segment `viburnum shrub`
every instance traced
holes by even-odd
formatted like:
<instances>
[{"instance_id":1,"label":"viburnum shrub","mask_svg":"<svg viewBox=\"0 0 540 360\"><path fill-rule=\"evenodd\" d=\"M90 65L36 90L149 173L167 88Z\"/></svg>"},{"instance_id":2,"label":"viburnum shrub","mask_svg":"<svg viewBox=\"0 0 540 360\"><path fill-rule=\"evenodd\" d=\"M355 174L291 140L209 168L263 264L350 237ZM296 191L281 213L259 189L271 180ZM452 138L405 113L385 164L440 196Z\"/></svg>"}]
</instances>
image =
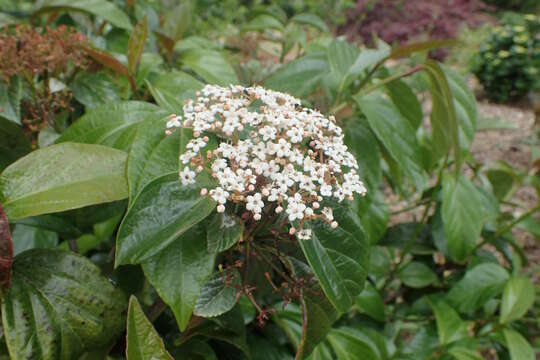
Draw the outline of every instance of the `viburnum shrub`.
<instances>
[{"instance_id":1,"label":"viburnum shrub","mask_svg":"<svg viewBox=\"0 0 540 360\"><path fill-rule=\"evenodd\" d=\"M525 25L507 25L495 27L480 49L480 51L474 59L473 66L473 71L482 85L488 97L496 101L503 102L518 98L531 90L537 89L540 85L539 77L540 57L540 40L538 36L540 32L540 20L535 14L524 15Z\"/></svg>"},{"instance_id":2,"label":"viburnum shrub","mask_svg":"<svg viewBox=\"0 0 540 360\"><path fill-rule=\"evenodd\" d=\"M487 358L534 360L536 351L530 344L539 333L537 322L540 310L535 301L534 268L513 233L518 228L536 234L540 205L522 205L513 195L523 184L540 194L537 168L515 169L507 164L480 164L471 148L477 125L476 101L465 80L454 70L422 55L408 60L409 55L448 45L447 41L434 40L393 47L379 40L376 47L361 47L330 36L325 22L310 13L296 13L290 19L276 7L241 2L236 19L232 3L223 1L224 16L206 24L224 24L234 43L210 26L189 26L190 19L203 23L216 12L198 13L209 1L174 2L126 1L68 1L20 2L23 20L38 26L74 23L94 43L83 50L106 69L95 72L81 68L74 74L48 68L23 80L24 71L0 83L0 358L57 360L110 359L144 360L161 359L252 359L465 360ZM74 110L54 117L55 127L37 128L38 142L29 143L21 117L29 83L41 86L52 71L55 81L48 80L49 90L72 90ZM256 39L257 51L228 51L247 39ZM20 19L1 13L0 22L16 23ZM241 73L245 62L253 64L253 73Z\"/></svg>"}]
</instances>

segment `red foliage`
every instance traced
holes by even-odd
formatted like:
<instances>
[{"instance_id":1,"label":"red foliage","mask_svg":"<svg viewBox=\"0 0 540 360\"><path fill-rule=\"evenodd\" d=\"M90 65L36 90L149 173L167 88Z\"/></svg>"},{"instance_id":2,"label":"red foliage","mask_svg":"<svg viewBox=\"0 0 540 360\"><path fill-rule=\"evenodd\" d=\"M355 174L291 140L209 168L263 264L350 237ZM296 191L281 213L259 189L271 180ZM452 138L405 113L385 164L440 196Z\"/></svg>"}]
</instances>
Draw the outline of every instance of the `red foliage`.
<instances>
[{"instance_id":1,"label":"red foliage","mask_svg":"<svg viewBox=\"0 0 540 360\"><path fill-rule=\"evenodd\" d=\"M456 37L459 28L464 24L474 27L483 22L489 21L490 17L484 12L488 7L479 0L358 0L356 7L348 13L346 25L339 30L351 39L359 38L365 42L371 42L374 33L380 38L389 43L404 43L415 37L424 34L433 39L447 39Z\"/></svg>"},{"instance_id":2,"label":"red foliage","mask_svg":"<svg viewBox=\"0 0 540 360\"><path fill-rule=\"evenodd\" d=\"M7 217L3 210L3 209L0 203L0 287L1 293L5 294L9 288L10 284L12 264L13 254L13 244L11 236Z\"/></svg>"}]
</instances>

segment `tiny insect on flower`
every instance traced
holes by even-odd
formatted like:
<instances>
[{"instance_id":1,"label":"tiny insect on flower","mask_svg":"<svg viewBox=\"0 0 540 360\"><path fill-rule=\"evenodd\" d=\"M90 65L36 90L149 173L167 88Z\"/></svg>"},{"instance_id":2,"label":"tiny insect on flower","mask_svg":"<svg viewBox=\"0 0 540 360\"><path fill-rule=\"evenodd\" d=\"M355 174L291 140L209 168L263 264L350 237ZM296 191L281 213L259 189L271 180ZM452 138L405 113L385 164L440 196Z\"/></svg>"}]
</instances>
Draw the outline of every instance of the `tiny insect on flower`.
<instances>
[{"instance_id":1,"label":"tiny insect on flower","mask_svg":"<svg viewBox=\"0 0 540 360\"><path fill-rule=\"evenodd\" d=\"M201 196L209 196L218 203L217 211L223 213L228 202L244 206L246 211L251 212L253 220L258 221L271 211L299 224L290 227L289 233L303 240L311 239L312 230L303 228L304 223L314 220L322 220L334 228L338 226L331 207L326 206L321 210L321 203L349 201L356 195L365 196L366 190L358 172L358 164L343 142L345 134L332 117L327 118L317 111L302 107L299 100L287 94L256 87L246 88L239 86L224 87L207 85L192 100L188 100L183 108L183 116L171 115L166 127L169 132L179 127L192 128L194 137L185 145L185 150L179 157L184 169L179 173L182 184L187 185L195 183L197 174L209 169L217 184L214 188L201 190ZM211 139L217 140L217 145L208 150Z\"/></svg>"}]
</instances>

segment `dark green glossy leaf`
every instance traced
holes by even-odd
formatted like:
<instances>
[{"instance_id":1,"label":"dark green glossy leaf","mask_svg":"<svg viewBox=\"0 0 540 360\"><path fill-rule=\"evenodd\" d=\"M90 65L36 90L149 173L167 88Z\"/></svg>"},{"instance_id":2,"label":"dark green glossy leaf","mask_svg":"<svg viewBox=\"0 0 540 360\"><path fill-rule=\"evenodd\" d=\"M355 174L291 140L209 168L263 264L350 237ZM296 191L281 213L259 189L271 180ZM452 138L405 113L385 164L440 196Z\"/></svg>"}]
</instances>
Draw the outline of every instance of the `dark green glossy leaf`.
<instances>
[{"instance_id":1,"label":"dark green glossy leaf","mask_svg":"<svg viewBox=\"0 0 540 360\"><path fill-rule=\"evenodd\" d=\"M344 40L333 40L328 47L328 60L330 67L330 69L337 77L338 82L341 82L347 74L349 70L354 63L360 51L357 47Z\"/></svg>"},{"instance_id":2,"label":"dark green glossy leaf","mask_svg":"<svg viewBox=\"0 0 540 360\"><path fill-rule=\"evenodd\" d=\"M147 37L147 17L145 16L135 27L131 33L129 38L128 45L127 53L128 63L128 67L132 74L135 73L141 57L142 52L143 52Z\"/></svg>"},{"instance_id":3,"label":"dark green glossy leaf","mask_svg":"<svg viewBox=\"0 0 540 360\"><path fill-rule=\"evenodd\" d=\"M200 185L209 183L209 176L202 172L197 179L198 184L183 186L176 172L167 175L161 176L151 181L141 190L133 201L118 231L115 266L129 263L136 264L148 259L165 248L191 227L205 218L214 210L216 203L209 197L200 195Z\"/></svg>"},{"instance_id":4,"label":"dark green glossy leaf","mask_svg":"<svg viewBox=\"0 0 540 360\"><path fill-rule=\"evenodd\" d=\"M15 256L26 250L37 248L55 248L58 244L58 237L57 233L35 227L19 224L15 228L12 235L13 237L13 251Z\"/></svg>"},{"instance_id":5,"label":"dark green glossy leaf","mask_svg":"<svg viewBox=\"0 0 540 360\"><path fill-rule=\"evenodd\" d=\"M19 126L8 120L4 119L0 115L0 172L6 167L31 151L31 142L24 134Z\"/></svg>"},{"instance_id":6,"label":"dark green glossy leaf","mask_svg":"<svg viewBox=\"0 0 540 360\"><path fill-rule=\"evenodd\" d=\"M225 270L215 273L204 286L196 303L193 313L198 316L205 317L214 317L225 313L232 309L236 303L236 295L238 290L234 287L240 285L240 275L236 269L231 270Z\"/></svg>"},{"instance_id":7,"label":"dark green glossy leaf","mask_svg":"<svg viewBox=\"0 0 540 360\"><path fill-rule=\"evenodd\" d=\"M313 272L319 281L322 289L332 304L341 312L347 311L363 288L367 270L369 255L369 242L361 226L358 218L347 205L334 207L334 216L339 224L339 228L333 229L327 224L319 221L312 223L312 239L299 241L300 246Z\"/></svg>"},{"instance_id":8,"label":"dark green glossy leaf","mask_svg":"<svg viewBox=\"0 0 540 360\"><path fill-rule=\"evenodd\" d=\"M242 235L244 230L244 225L242 221L231 215L224 213L216 213L208 226L207 239L208 252L213 253L218 253L227 250L242 239Z\"/></svg>"},{"instance_id":9,"label":"dark green glossy leaf","mask_svg":"<svg viewBox=\"0 0 540 360\"><path fill-rule=\"evenodd\" d=\"M132 201L142 188L152 180L160 176L174 172L179 170L179 154L180 144L179 142L182 131L178 130L167 136L165 133L166 124L169 118L161 118L159 119L151 119L147 121L138 128L129 153L127 163L127 171L130 199Z\"/></svg>"},{"instance_id":10,"label":"dark green glossy leaf","mask_svg":"<svg viewBox=\"0 0 540 360\"><path fill-rule=\"evenodd\" d=\"M21 121L20 103L22 96L22 90L21 79L18 77L12 77L7 85L4 80L0 81L0 116L13 122L20 125Z\"/></svg>"},{"instance_id":11,"label":"dark green glossy leaf","mask_svg":"<svg viewBox=\"0 0 540 360\"><path fill-rule=\"evenodd\" d=\"M46 0L39 3L40 7L36 11L37 14L48 12L65 11L74 11L90 13L99 17L122 29L131 30L132 27L128 16L111 1L103 0Z\"/></svg>"},{"instance_id":12,"label":"dark green glossy leaf","mask_svg":"<svg viewBox=\"0 0 540 360\"><path fill-rule=\"evenodd\" d=\"M63 133L57 141L57 143L68 141L73 141L85 143L100 144L109 146L124 150L128 150L131 144L139 126L146 120L159 119L164 118L168 113L149 103L133 101L103 105L88 112L80 118Z\"/></svg>"},{"instance_id":13,"label":"dark green glossy leaf","mask_svg":"<svg viewBox=\"0 0 540 360\"><path fill-rule=\"evenodd\" d=\"M13 266L13 281L11 289L2 303L2 320L9 351L13 359L33 358L46 360L53 359L76 359L85 351L109 345L121 334L125 327L126 300L123 294L101 275L100 270L87 259L68 252L46 249L27 251L16 257Z\"/></svg>"},{"instance_id":14,"label":"dark green glossy leaf","mask_svg":"<svg viewBox=\"0 0 540 360\"><path fill-rule=\"evenodd\" d=\"M126 358L129 360L173 360L173 357L167 351L162 340L157 332L153 327L151 322L147 319L138 302L136 296L131 296L129 303L129 307L127 321L127 335Z\"/></svg>"},{"instance_id":15,"label":"dark green glossy leaf","mask_svg":"<svg viewBox=\"0 0 540 360\"><path fill-rule=\"evenodd\" d=\"M269 76L264 82L265 86L271 89L288 93L294 96L303 97L312 93L316 88L321 80L330 70L326 53L312 53L290 62L280 68Z\"/></svg>"},{"instance_id":16,"label":"dark green glossy leaf","mask_svg":"<svg viewBox=\"0 0 540 360\"><path fill-rule=\"evenodd\" d=\"M381 296L375 287L370 283L366 283L366 286L362 292L358 296L355 301L356 306L360 312L365 314L371 317L376 320L381 321L385 321L385 306L383 300Z\"/></svg>"},{"instance_id":17,"label":"dark green glossy leaf","mask_svg":"<svg viewBox=\"0 0 540 360\"><path fill-rule=\"evenodd\" d=\"M381 192L377 190L370 193L368 189L368 194L364 197L355 199L354 202L357 206L360 221L363 227L371 245L375 244L379 241L386 231L390 216L388 205L387 205Z\"/></svg>"},{"instance_id":18,"label":"dark green glossy leaf","mask_svg":"<svg viewBox=\"0 0 540 360\"><path fill-rule=\"evenodd\" d=\"M203 287L206 283L213 270L215 255L208 252L205 240L206 232L204 226L196 225L184 233L159 253L143 263L143 270L148 280L154 287L160 296L171 308L176 318L180 330L184 331L190 319L195 305Z\"/></svg>"},{"instance_id":19,"label":"dark green glossy leaf","mask_svg":"<svg viewBox=\"0 0 540 360\"><path fill-rule=\"evenodd\" d=\"M327 340L332 347L337 356L337 360L359 360L370 359L377 360L381 359L378 353L359 331L353 328L341 327L342 328L332 329L328 335Z\"/></svg>"},{"instance_id":20,"label":"dark green glossy leaf","mask_svg":"<svg viewBox=\"0 0 540 360\"><path fill-rule=\"evenodd\" d=\"M529 343L521 334L514 330L508 329L504 329L503 332L505 341L510 354L510 360L535 360L535 352Z\"/></svg>"},{"instance_id":21,"label":"dark green glossy leaf","mask_svg":"<svg viewBox=\"0 0 540 360\"><path fill-rule=\"evenodd\" d=\"M528 278L519 276L513 276L507 282L504 289L500 313L500 323L507 323L521 318L534 303L535 294L535 290L534 286Z\"/></svg>"},{"instance_id":22,"label":"dark green glossy leaf","mask_svg":"<svg viewBox=\"0 0 540 360\"><path fill-rule=\"evenodd\" d=\"M406 285L413 288L420 288L425 287L438 282L438 279L436 275L433 270L423 263L414 261L412 261L399 271L397 275L400 280Z\"/></svg>"},{"instance_id":23,"label":"dark green glossy leaf","mask_svg":"<svg viewBox=\"0 0 540 360\"><path fill-rule=\"evenodd\" d=\"M444 228L448 249L452 257L459 261L463 261L475 249L483 224L483 205L482 198L476 187L466 178L460 175L457 179L448 174L443 177L442 192L442 217L444 224Z\"/></svg>"},{"instance_id":24,"label":"dark green glossy leaf","mask_svg":"<svg viewBox=\"0 0 540 360\"><path fill-rule=\"evenodd\" d=\"M476 266L467 272L463 278L455 285L451 289L446 296L446 300L459 311L463 313L470 313L477 309L493 297L501 293L508 278L508 274L506 270L497 264L491 263L485 263Z\"/></svg>"},{"instance_id":25,"label":"dark green glossy leaf","mask_svg":"<svg viewBox=\"0 0 540 360\"><path fill-rule=\"evenodd\" d=\"M186 52L181 55L180 61L209 83L216 84L224 86L228 86L232 84L238 84L239 81L233 68L227 60L222 52L212 50L200 49L194 49Z\"/></svg>"},{"instance_id":26,"label":"dark green glossy leaf","mask_svg":"<svg viewBox=\"0 0 540 360\"><path fill-rule=\"evenodd\" d=\"M426 176L424 172L420 161L421 157L421 150L415 136L415 131L408 121L399 112L391 102L379 96L371 95L363 97L355 97L356 101L365 115L371 128L390 154L399 164L403 170L414 182L418 190L422 189L426 181Z\"/></svg>"},{"instance_id":27,"label":"dark green glossy leaf","mask_svg":"<svg viewBox=\"0 0 540 360\"><path fill-rule=\"evenodd\" d=\"M75 78L71 86L74 98L85 106L90 109L96 108L100 106L121 100L120 91L117 86L111 78L103 72L94 73L84 72L80 72Z\"/></svg>"},{"instance_id":28,"label":"dark green glossy leaf","mask_svg":"<svg viewBox=\"0 0 540 360\"><path fill-rule=\"evenodd\" d=\"M127 182L125 176L126 153L105 146L73 143L63 143L37 150L22 158L4 170L0 177L0 184L1 200L8 215L12 218L18 218L73 209L85 206L123 199L127 196Z\"/></svg>"},{"instance_id":29,"label":"dark green glossy leaf","mask_svg":"<svg viewBox=\"0 0 540 360\"><path fill-rule=\"evenodd\" d=\"M366 186L369 190L374 191L379 186L382 179L381 162L381 158L378 147L377 140L373 133L365 122L360 119L350 119L346 122L344 142L355 157L359 166L358 172Z\"/></svg>"}]
</instances>

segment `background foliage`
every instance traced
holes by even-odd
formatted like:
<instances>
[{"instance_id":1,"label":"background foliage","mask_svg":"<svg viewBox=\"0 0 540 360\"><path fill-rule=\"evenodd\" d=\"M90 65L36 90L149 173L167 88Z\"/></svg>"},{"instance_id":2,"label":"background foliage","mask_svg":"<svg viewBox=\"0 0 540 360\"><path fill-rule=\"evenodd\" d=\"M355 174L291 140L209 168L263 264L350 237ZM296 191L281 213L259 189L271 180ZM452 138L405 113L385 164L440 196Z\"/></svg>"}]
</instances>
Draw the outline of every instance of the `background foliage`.
<instances>
[{"instance_id":1,"label":"background foliage","mask_svg":"<svg viewBox=\"0 0 540 360\"><path fill-rule=\"evenodd\" d=\"M517 227L538 235L538 204L526 209L510 200L519 186L528 185L540 192L538 169L516 170L508 164L481 164L469 152L478 124L476 100L463 78L451 68L426 57L426 52L453 44L443 39L392 46L376 38L368 47L332 36L349 2L293 1L268 4L257 1L165 1L49 0L37 2L1 0L0 61L0 283L2 287L2 356L17 359L151 359L294 359L479 359L493 357L515 360L533 360L538 350L538 285L531 280L539 265L530 264L511 231ZM369 193L337 216L347 231L322 233L317 242L261 244L265 251L254 252L243 238L241 221L233 231L226 232L213 202L198 195L202 184L183 187L178 180L178 156L189 135L179 131L168 137L164 132L168 114L181 112L183 102L206 84L258 84L294 95L336 119L344 129L346 143L357 159ZM389 210L395 201L404 205L398 210Z\"/></svg>"}]
</instances>

